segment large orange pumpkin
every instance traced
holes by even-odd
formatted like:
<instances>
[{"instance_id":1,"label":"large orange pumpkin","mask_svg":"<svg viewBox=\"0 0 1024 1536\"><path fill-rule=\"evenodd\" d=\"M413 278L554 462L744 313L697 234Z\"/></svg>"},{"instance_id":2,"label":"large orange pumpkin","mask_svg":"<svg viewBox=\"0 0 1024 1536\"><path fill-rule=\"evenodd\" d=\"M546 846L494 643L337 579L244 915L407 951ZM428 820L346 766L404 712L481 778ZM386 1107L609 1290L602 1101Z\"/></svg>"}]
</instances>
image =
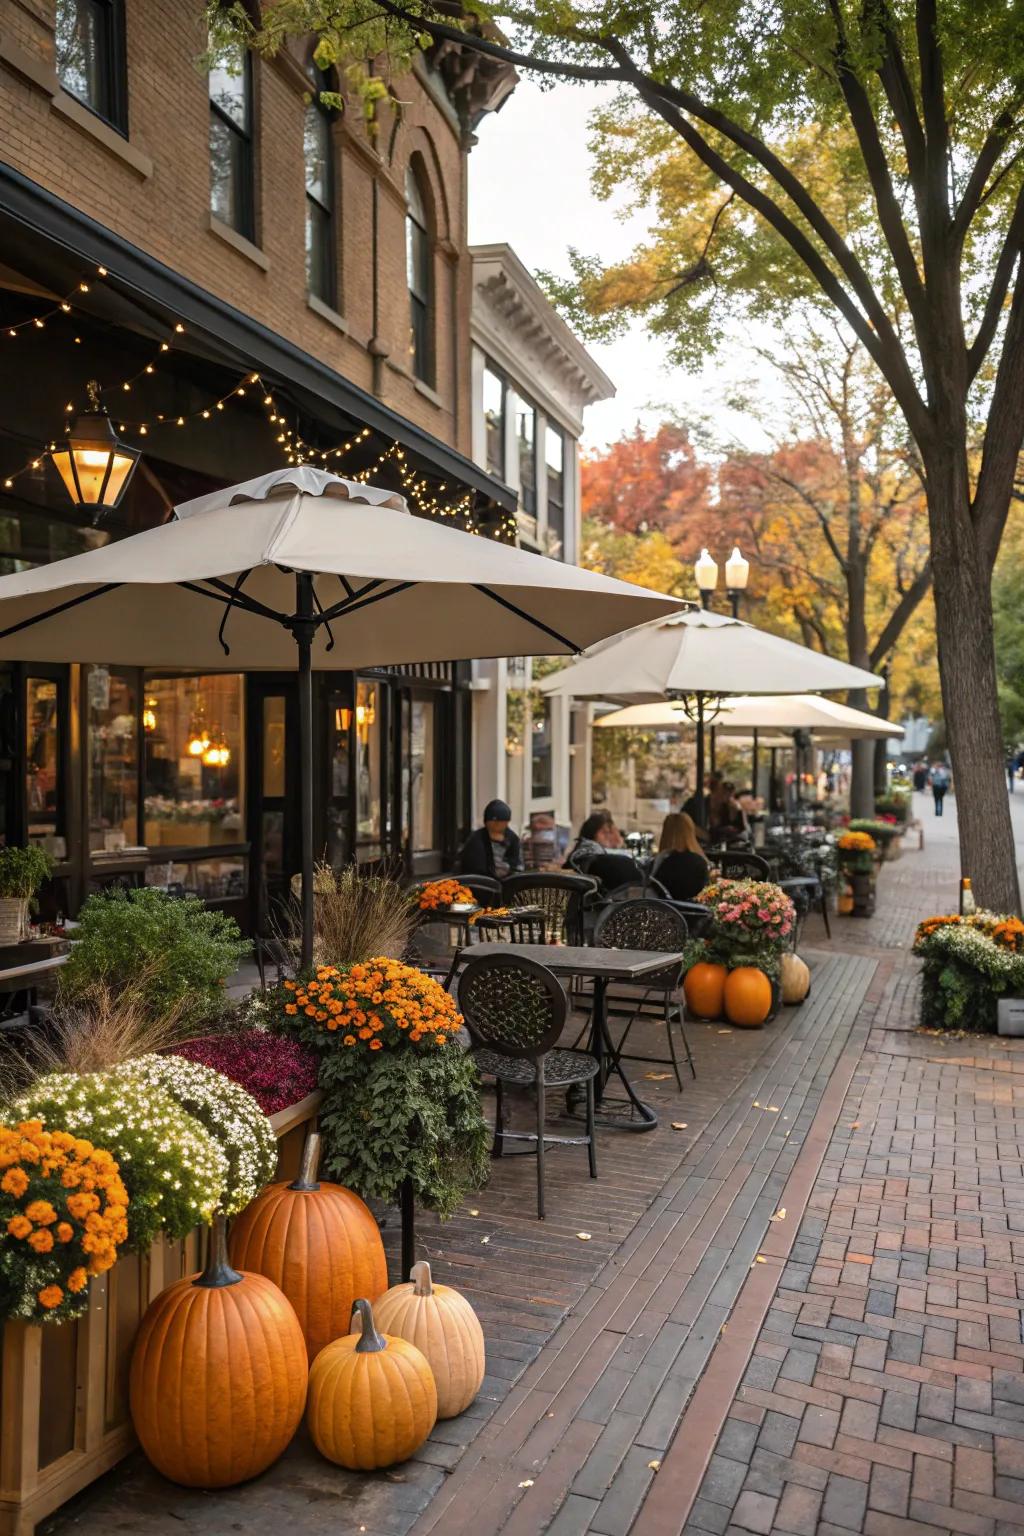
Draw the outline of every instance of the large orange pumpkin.
<instances>
[{"instance_id":1,"label":"large orange pumpkin","mask_svg":"<svg viewBox=\"0 0 1024 1536\"><path fill-rule=\"evenodd\" d=\"M689 968L684 981L684 993L689 1011L696 1017L707 1019L716 1019L722 1016L727 972L725 965L700 962Z\"/></svg>"},{"instance_id":2,"label":"large orange pumpkin","mask_svg":"<svg viewBox=\"0 0 1024 1536\"><path fill-rule=\"evenodd\" d=\"M431 1368L422 1353L405 1339L377 1332L369 1302L359 1298L354 1305L361 1322L361 1331L335 1340L318 1354L310 1371L307 1422L313 1442L326 1458L349 1469L369 1471L407 1460L427 1438L437 1419L437 1392Z\"/></svg>"},{"instance_id":3,"label":"large orange pumpkin","mask_svg":"<svg viewBox=\"0 0 1024 1536\"><path fill-rule=\"evenodd\" d=\"M228 1263L223 1216L218 1218L211 1235L209 1264L201 1275L177 1282L158 1296L145 1313L137 1337L130 1372L130 1409L137 1435L150 1461L166 1478L186 1486L210 1488L232 1486L260 1474L284 1451L298 1426L305 1401L308 1370L303 1334L293 1308L278 1288L262 1275L236 1272Z\"/></svg>"},{"instance_id":4,"label":"large orange pumpkin","mask_svg":"<svg viewBox=\"0 0 1024 1536\"><path fill-rule=\"evenodd\" d=\"M380 1328L415 1345L427 1359L434 1376L438 1398L438 1418L445 1419L461 1414L475 1398L483 1380L485 1365L484 1333L470 1303L454 1288L441 1284L433 1285L429 1263L422 1261L411 1267L410 1281L391 1288L375 1304L376 1319Z\"/></svg>"},{"instance_id":5,"label":"large orange pumpkin","mask_svg":"<svg viewBox=\"0 0 1024 1536\"><path fill-rule=\"evenodd\" d=\"M265 1275L283 1291L295 1309L305 1336L310 1363L326 1344L348 1332L355 1298L365 1296L375 1299L388 1287L386 1258L378 1227L368 1208L357 1195L337 1184L316 1182L321 1137L314 1132L307 1137L300 1174L293 1184L271 1184L233 1223L230 1242L231 1259L238 1267Z\"/></svg>"},{"instance_id":6,"label":"large orange pumpkin","mask_svg":"<svg viewBox=\"0 0 1024 1536\"><path fill-rule=\"evenodd\" d=\"M760 969L749 965L730 970L725 983L724 995L726 1015L730 1022L741 1027L757 1027L763 1024L772 1009L772 988L769 979Z\"/></svg>"}]
</instances>

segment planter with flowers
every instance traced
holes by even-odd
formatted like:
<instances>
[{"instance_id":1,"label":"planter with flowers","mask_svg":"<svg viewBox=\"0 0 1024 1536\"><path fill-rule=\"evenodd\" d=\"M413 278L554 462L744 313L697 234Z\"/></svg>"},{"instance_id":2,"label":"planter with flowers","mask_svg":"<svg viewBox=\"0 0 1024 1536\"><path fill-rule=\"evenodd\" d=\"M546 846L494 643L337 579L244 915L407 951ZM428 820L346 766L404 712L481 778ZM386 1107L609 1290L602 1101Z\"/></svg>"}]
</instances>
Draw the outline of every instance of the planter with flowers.
<instances>
[{"instance_id":1,"label":"planter with flowers","mask_svg":"<svg viewBox=\"0 0 1024 1536\"><path fill-rule=\"evenodd\" d=\"M871 916L875 909L877 870L881 856L874 838L867 832L847 829L838 838L836 844L840 870L840 886L837 908L840 914L851 914L857 916Z\"/></svg>"},{"instance_id":2,"label":"planter with flowers","mask_svg":"<svg viewBox=\"0 0 1024 1536\"><path fill-rule=\"evenodd\" d=\"M0 848L0 944L8 945L18 943L27 933L29 910L40 888L53 871L53 860L44 849L30 843L27 847L11 846Z\"/></svg>"},{"instance_id":3,"label":"planter with flowers","mask_svg":"<svg viewBox=\"0 0 1024 1536\"><path fill-rule=\"evenodd\" d=\"M450 1216L465 1195L487 1182L489 1134L481 1111L476 1067L458 1039L462 1021L452 998L436 980L414 968L384 956L361 963L321 967L309 978L285 981L278 995L279 1027L317 1052L322 1103L320 1118L327 1173L363 1197L396 1203L407 1179L417 1202L445 1217Z\"/></svg>"},{"instance_id":4,"label":"planter with flowers","mask_svg":"<svg viewBox=\"0 0 1024 1536\"><path fill-rule=\"evenodd\" d=\"M888 814L868 819L854 819L849 822L848 831L865 833L871 837L879 850L882 859L892 860L900 856L902 849L902 838L905 828Z\"/></svg>"},{"instance_id":5,"label":"planter with flowers","mask_svg":"<svg viewBox=\"0 0 1024 1536\"><path fill-rule=\"evenodd\" d=\"M697 899L712 911L712 924L706 935L688 946L684 987L691 1011L701 1017L718 1017L723 1008L731 1023L754 1028L773 1017L782 1000L779 982L782 956L791 941L796 917L792 900L772 882L720 880L702 890Z\"/></svg>"},{"instance_id":6,"label":"planter with flowers","mask_svg":"<svg viewBox=\"0 0 1024 1536\"><path fill-rule=\"evenodd\" d=\"M924 961L921 982L921 1023L925 1028L991 1032L996 1031L999 1001L1004 998L1024 998L1024 924L1018 918L982 911L969 915L938 915L918 925L912 950Z\"/></svg>"}]
</instances>

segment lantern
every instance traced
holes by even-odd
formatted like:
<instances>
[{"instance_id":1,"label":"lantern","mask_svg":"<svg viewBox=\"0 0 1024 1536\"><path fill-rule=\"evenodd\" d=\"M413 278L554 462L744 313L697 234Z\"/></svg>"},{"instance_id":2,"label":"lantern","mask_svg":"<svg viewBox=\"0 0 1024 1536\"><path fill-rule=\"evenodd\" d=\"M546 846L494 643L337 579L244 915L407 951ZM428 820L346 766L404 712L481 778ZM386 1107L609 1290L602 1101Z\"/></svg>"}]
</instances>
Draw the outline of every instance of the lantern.
<instances>
[{"instance_id":1,"label":"lantern","mask_svg":"<svg viewBox=\"0 0 1024 1536\"><path fill-rule=\"evenodd\" d=\"M51 459L73 503L92 510L94 525L103 513L115 510L121 501L141 454L118 439L101 401L99 384L94 380L88 383L90 409L76 417L68 432L65 446L51 450Z\"/></svg>"}]
</instances>

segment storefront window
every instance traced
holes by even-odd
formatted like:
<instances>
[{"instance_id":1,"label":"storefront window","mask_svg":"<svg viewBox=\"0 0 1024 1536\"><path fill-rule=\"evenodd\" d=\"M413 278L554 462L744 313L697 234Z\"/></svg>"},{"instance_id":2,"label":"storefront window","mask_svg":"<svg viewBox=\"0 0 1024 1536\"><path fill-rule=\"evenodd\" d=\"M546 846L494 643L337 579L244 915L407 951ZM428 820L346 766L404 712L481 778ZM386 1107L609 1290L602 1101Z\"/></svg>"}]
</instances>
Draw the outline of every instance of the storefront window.
<instances>
[{"instance_id":1,"label":"storefront window","mask_svg":"<svg viewBox=\"0 0 1024 1536\"><path fill-rule=\"evenodd\" d=\"M331 694L328 699L327 737L329 744L326 845L327 860L334 869L340 869L349 861L349 842L348 825L350 810L350 744L352 712L349 702L350 695Z\"/></svg>"},{"instance_id":2,"label":"storefront window","mask_svg":"<svg viewBox=\"0 0 1024 1536\"><path fill-rule=\"evenodd\" d=\"M382 857L382 728L379 685L359 680L356 685L354 729L355 749L357 862L368 862Z\"/></svg>"},{"instance_id":3,"label":"storefront window","mask_svg":"<svg viewBox=\"0 0 1024 1536\"><path fill-rule=\"evenodd\" d=\"M145 841L148 847L214 846L244 841L243 763L243 677L235 674L172 678L146 677L143 715L145 748Z\"/></svg>"},{"instance_id":4,"label":"storefront window","mask_svg":"<svg viewBox=\"0 0 1024 1536\"><path fill-rule=\"evenodd\" d=\"M551 699L544 697L534 703L531 726L532 794L535 798L549 797L553 792L551 753Z\"/></svg>"},{"instance_id":5,"label":"storefront window","mask_svg":"<svg viewBox=\"0 0 1024 1536\"><path fill-rule=\"evenodd\" d=\"M61 687L57 679L29 676L26 683L26 795L28 834L30 839L44 842L56 858L67 856L63 845L62 769L64 723L61 717Z\"/></svg>"},{"instance_id":6,"label":"storefront window","mask_svg":"<svg viewBox=\"0 0 1024 1536\"><path fill-rule=\"evenodd\" d=\"M114 852L138 844L138 697L134 677L100 666L91 666L86 675L88 736L89 798L89 851Z\"/></svg>"},{"instance_id":7,"label":"storefront window","mask_svg":"<svg viewBox=\"0 0 1024 1536\"><path fill-rule=\"evenodd\" d=\"M160 888L176 895L195 894L207 901L237 900L246 897L248 887L247 862L245 857L234 857L173 861L149 865L145 877L147 886Z\"/></svg>"},{"instance_id":8,"label":"storefront window","mask_svg":"<svg viewBox=\"0 0 1024 1536\"><path fill-rule=\"evenodd\" d=\"M408 747L408 811L412 853L432 851L438 844L436 825L437 816L435 760L435 700L413 698L410 703Z\"/></svg>"}]
</instances>

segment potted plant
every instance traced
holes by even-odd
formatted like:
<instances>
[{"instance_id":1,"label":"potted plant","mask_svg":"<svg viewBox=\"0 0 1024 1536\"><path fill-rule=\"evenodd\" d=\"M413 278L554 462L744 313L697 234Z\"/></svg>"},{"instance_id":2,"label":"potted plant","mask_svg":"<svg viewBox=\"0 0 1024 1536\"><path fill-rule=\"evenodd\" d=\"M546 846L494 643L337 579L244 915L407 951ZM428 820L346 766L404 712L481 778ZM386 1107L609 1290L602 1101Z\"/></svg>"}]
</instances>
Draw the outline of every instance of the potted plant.
<instances>
[{"instance_id":1,"label":"potted plant","mask_svg":"<svg viewBox=\"0 0 1024 1536\"><path fill-rule=\"evenodd\" d=\"M863 831L847 830L838 837L836 845L841 870L846 879L851 898L848 904L841 900L839 906L839 912L852 911L852 915L869 916L874 912L878 856L877 844L871 835Z\"/></svg>"},{"instance_id":2,"label":"potted plant","mask_svg":"<svg viewBox=\"0 0 1024 1536\"><path fill-rule=\"evenodd\" d=\"M53 860L45 850L30 843L27 847L11 846L0 848L0 944L18 943L25 934L29 907L43 883L52 874Z\"/></svg>"},{"instance_id":3,"label":"potted plant","mask_svg":"<svg viewBox=\"0 0 1024 1536\"><path fill-rule=\"evenodd\" d=\"M702 942L702 961L724 965L728 971L724 986L724 1011L734 1024L757 1026L773 1016L782 1002L779 981L781 957L792 935L796 918L795 907L785 892L771 882L743 880L720 880L702 890L697 899L711 910L713 919L710 932Z\"/></svg>"}]
</instances>

